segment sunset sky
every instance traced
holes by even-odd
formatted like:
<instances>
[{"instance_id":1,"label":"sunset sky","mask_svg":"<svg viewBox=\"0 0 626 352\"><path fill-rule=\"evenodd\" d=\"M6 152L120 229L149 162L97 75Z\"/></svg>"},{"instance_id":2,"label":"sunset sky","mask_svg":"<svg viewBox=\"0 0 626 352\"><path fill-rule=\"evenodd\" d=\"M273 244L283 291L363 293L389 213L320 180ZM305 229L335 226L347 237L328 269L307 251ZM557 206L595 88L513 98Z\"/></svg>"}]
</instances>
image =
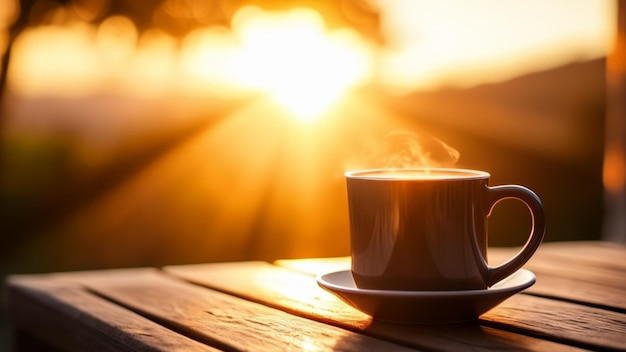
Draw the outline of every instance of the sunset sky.
<instances>
[{"instance_id":1,"label":"sunset sky","mask_svg":"<svg viewBox=\"0 0 626 352\"><path fill-rule=\"evenodd\" d=\"M390 85L400 88L432 88L444 84L468 86L487 81L495 81L577 60L583 60L605 56L614 38L616 25L616 2L607 0L595 1L577 0L519 1L477 0L468 1L446 0L442 1L378 0L382 7L383 27L393 46L387 53L383 66L386 71L385 78Z\"/></svg>"},{"instance_id":2,"label":"sunset sky","mask_svg":"<svg viewBox=\"0 0 626 352\"><path fill-rule=\"evenodd\" d=\"M168 262L252 258L279 258L345 254L348 247L345 190L342 176L345 170L380 165L369 159L369 148L376 150L389 134L399 130L431 135L460 152L462 167L483 168L509 181L532 186L539 178L556 223L566 229L579 226L572 222L571 207L549 201L565 186L547 166L579 176L581 170L594 171L576 163L585 158L569 151L599 145L589 126L599 126L603 110L604 69L599 59L569 69L576 84L560 75L523 87L528 93L517 105L497 94L454 100L423 94L419 105L412 98L389 100L404 101L417 111L398 112L388 107L385 92L402 95L449 87L467 87L606 56L614 37L616 2L605 0L446 1L370 0L379 9L384 45L362 36L356 29L331 25L311 9L298 8L279 11L252 6L237 9L228 26L207 25L176 36L158 27L140 31L130 18L112 15L98 23L85 22L65 8L51 14L47 24L28 28L16 40L9 72L9 96L5 131L18 152L32 141L41 143L41 154L27 155L34 168L14 171L16 183L32 194L33 185L66 184L66 174L86 172L85 189L93 183L102 188L62 207L52 227L41 230L54 235L37 237L37 241L16 254L16 258L40 263L43 251L50 254L50 261L77 267L88 263L138 265L150 261ZM139 166L113 182L105 178L137 159ZM55 258L67 248L97 248L98 258L89 249L68 258ZM255 97L240 106L220 97ZM10 18L10 6L0 6L0 24ZM188 135L181 133L202 122L203 127ZM571 169L563 169L562 160L573 160ZM136 155L155 155L159 156L146 161ZM177 140L166 148L156 142ZM514 151L521 156L517 163L511 163ZM376 90L357 89L373 83ZM541 132L528 139L531 128ZM80 194L67 186L68 195ZM587 116L570 116L572 110ZM50 155L50 163L38 161Z\"/></svg>"},{"instance_id":3,"label":"sunset sky","mask_svg":"<svg viewBox=\"0 0 626 352\"><path fill-rule=\"evenodd\" d=\"M87 92L115 81L148 82L140 90L154 93L183 76L192 90L206 90L217 85L223 92L226 86L250 85L284 96L284 89L260 81L259 71L264 70L275 77L279 71L316 72L310 67L334 70L330 76L337 77L335 90L346 89L372 77L372 65L377 64L377 79L393 92L403 93L417 89L433 89L443 85L468 86L490 81L496 81L574 61L605 56L614 37L616 2L611 0L593 1L582 0L516 1L477 0L470 1L448 0L443 1L369 0L381 13L381 29L388 42L383 48L376 47L350 29L332 31L325 27L323 19L305 11L273 12L260 10L240 11L232 23L232 30L215 26L191 33L181 40L157 30L139 33L131 22L122 17L111 18L98 26L85 23L67 22L31 29L24 33L16 45L13 70L10 77L12 87L25 94L71 94L76 91ZM6 4L0 7L0 22L9 23L13 7L10 0L0 0ZM274 63L273 67L256 67L252 56ZM298 61L299 65L287 67L279 60L278 56ZM314 92L333 92L329 85Z\"/></svg>"}]
</instances>

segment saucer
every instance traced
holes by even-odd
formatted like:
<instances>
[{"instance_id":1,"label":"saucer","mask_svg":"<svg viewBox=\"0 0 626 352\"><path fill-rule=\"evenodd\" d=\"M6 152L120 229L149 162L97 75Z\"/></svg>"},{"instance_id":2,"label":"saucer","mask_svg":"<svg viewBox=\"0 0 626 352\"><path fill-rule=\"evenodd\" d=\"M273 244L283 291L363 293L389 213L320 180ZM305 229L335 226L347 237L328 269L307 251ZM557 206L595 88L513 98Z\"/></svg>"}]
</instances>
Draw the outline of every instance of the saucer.
<instances>
[{"instance_id":1,"label":"saucer","mask_svg":"<svg viewBox=\"0 0 626 352\"><path fill-rule=\"evenodd\" d=\"M356 287L350 270L345 270L319 275L316 280L319 286L334 294L347 303L377 320L397 323L412 324L447 324L474 321L481 315L511 296L533 285L536 280L534 273L525 269L520 269L515 273L487 289L454 291L406 291L361 289Z\"/></svg>"}]
</instances>

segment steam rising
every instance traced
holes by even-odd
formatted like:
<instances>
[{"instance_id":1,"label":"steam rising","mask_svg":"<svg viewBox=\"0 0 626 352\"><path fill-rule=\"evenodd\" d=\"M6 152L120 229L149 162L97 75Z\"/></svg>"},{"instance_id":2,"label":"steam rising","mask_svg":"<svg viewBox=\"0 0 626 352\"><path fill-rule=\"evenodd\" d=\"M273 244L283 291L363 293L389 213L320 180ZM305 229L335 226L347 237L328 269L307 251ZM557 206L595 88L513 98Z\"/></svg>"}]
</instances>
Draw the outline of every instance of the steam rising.
<instances>
[{"instance_id":1,"label":"steam rising","mask_svg":"<svg viewBox=\"0 0 626 352\"><path fill-rule=\"evenodd\" d=\"M413 168L451 167L458 161L460 154L457 150L451 147L439 139L429 135L423 135L405 131L395 131L385 136L380 145L375 145L370 147L365 162L368 168Z\"/></svg>"}]
</instances>

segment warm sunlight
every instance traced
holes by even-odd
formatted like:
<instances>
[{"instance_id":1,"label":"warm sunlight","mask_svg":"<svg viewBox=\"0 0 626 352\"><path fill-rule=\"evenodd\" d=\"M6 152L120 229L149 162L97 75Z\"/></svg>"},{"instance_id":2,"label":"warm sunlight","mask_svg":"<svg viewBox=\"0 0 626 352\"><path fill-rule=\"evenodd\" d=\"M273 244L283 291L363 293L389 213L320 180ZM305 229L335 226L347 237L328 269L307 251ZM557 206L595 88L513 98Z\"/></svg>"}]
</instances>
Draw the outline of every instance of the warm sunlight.
<instances>
[{"instance_id":1,"label":"warm sunlight","mask_svg":"<svg viewBox=\"0 0 626 352\"><path fill-rule=\"evenodd\" d=\"M182 40L178 54L176 40L157 30L151 30L139 35L133 23L125 17L112 16L97 26L81 23L31 28L21 36L15 46L15 57L11 75L11 83L18 92L29 95L51 93L70 96L121 87L130 92L148 94L165 90L172 86L191 94L220 94L242 90L266 93L295 116L305 121L315 118L337 101L347 91L371 79L373 72L373 49L354 30L347 28L330 31L326 29L323 18L314 10L298 8L287 11L267 12L258 7L246 6L237 11L232 19L232 30L225 27L213 26L191 32Z\"/></svg>"},{"instance_id":2,"label":"warm sunlight","mask_svg":"<svg viewBox=\"0 0 626 352\"><path fill-rule=\"evenodd\" d=\"M259 88L270 93L272 97L297 116L304 120L311 119L318 116L346 91L370 78L373 70L372 55L367 46L354 31L346 29L330 32L326 31L322 17L315 11L307 9L293 9L286 13L268 13L257 7L244 7L237 12L233 19L233 27L243 46L236 62L238 80L253 87Z\"/></svg>"},{"instance_id":3,"label":"warm sunlight","mask_svg":"<svg viewBox=\"0 0 626 352\"><path fill-rule=\"evenodd\" d=\"M501 81L518 75L561 65L577 60L587 60L605 56L613 41L616 23L616 1L558 0L543 1L539 0L518 1L476 0L471 1L377 0L382 9L382 29L390 44L382 51L381 78L387 87L401 93L421 89L436 89L444 85L466 87L487 82Z\"/></svg>"},{"instance_id":4,"label":"warm sunlight","mask_svg":"<svg viewBox=\"0 0 626 352\"><path fill-rule=\"evenodd\" d=\"M29 96L51 94L68 97L79 95L95 90L103 79L102 74L106 69L100 71L98 55L91 40L95 33L93 27L82 23L76 23L68 26L42 26L26 30L17 40L14 45L14 58L8 74L11 86L17 93ZM120 45L115 45L109 54L113 56L122 50Z\"/></svg>"},{"instance_id":5,"label":"warm sunlight","mask_svg":"<svg viewBox=\"0 0 626 352\"><path fill-rule=\"evenodd\" d=\"M54 233L28 246L34 263L43 251L53 257L69 248L90 248L58 260L90 262L96 252L103 262L137 264L144 259L193 261L253 258L263 260L324 255L344 255L349 247L345 170L388 165L387 137L407 132L441 141L462 153L457 166L489 170L506 182L540 182L552 199L568 199L567 184L588 184L594 170L587 164L600 165L605 83L604 59L615 15L614 1L563 0L502 2L494 0L456 0L254 1L257 6L241 6L253 1L213 1L209 12L183 11L183 7L210 2L192 1L109 2L113 4L141 4L139 13L111 7L101 17L88 19L72 13L73 0L42 10L47 15L33 18L11 47L6 100L7 158L15 183L6 187L11 197L26 199L10 209L17 220L10 225L21 234ZM594 227L601 211L594 194L587 193L594 214L582 217L576 204L563 201L554 221L565 234ZM625 170L609 160L605 175L607 186L623 187ZM367 22L357 22L342 5L375 3ZM508 220L497 220L492 228L508 229L493 237L503 245L517 245ZM31 222L17 216L30 212L31 202L46 221ZM294 3L316 8L290 7ZM570 174L566 184L558 178Z\"/></svg>"},{"instance_id":6,"label":"warm sunlight","mask_svg":"<svg viewBox=\"0 0 626 352\"><path fill-rule=\"evenodd\" d=\"M270 95L287 110L305 120L319 115L351 88L372 80L393 91L404 93L418 89L431 89L446 85L466 86L509 78L518 75L567 63L577 59L583 60L604 56L613 37L615 3L611 1L592 3L585 1L562 1L505 3L489 0L468 3L395 0L377 3L381 14L381 29L387 44L378 47L347 27L328 29L320 14L310 9L296 8L285 11L269 11L248 5L235 12L229 28L218 24L196 29L181 38L175 38L155 29L139 32L128 18L112 16L99 25L73 20L26 29L15 44L9 80L13 90L25 95L49 94L70 96L122 89L135 93L150 94L175 90L194 95L215 95L236 93L245 90L261 91Z\"/></svg>"}]
</instances>

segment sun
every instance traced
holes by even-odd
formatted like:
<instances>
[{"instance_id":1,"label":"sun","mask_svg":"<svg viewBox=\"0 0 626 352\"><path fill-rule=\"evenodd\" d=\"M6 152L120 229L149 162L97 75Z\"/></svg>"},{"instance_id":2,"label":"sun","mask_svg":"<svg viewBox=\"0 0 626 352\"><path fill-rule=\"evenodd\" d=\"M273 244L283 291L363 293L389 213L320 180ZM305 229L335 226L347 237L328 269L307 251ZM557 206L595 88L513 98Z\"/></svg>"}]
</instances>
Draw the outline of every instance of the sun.
<instances>
[{"instance_id":1,"label":"sun","mask_svg":"<svg viewBox=\"0 0 626 352\"><path fill-rule=\"evenodd\" d=\"M354 30L346 29L327 31L322 18L318 13L310 9L298 8L285 12L267 12L257 7L247 6L239 10L233 18L232 27L240 42L241 47L236 56L233 72L239 82L267 93L284 108L303 121L310 121L319 116L342 97L346 92L370 79L373 71L373 51L358 35Z\"/></svg>"}]
</instances>

